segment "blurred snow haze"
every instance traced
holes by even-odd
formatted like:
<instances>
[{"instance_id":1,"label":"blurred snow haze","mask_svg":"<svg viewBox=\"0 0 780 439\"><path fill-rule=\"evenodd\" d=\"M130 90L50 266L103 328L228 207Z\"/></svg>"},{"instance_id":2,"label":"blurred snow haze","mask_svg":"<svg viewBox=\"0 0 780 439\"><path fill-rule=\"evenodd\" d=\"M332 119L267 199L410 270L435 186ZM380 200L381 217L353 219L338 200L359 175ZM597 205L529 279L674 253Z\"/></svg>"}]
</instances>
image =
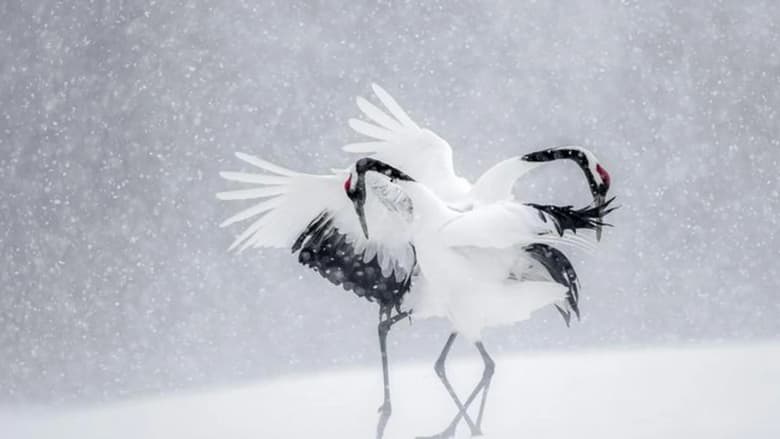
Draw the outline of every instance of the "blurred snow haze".
<instances>
[{"instance_id":1,"label":"blurred snow haze","mask_svg":"<svg viewBox=\"0 0 780 439\"><path fill-rule=\"evenodd\" d=\"M581 2L430 2L142 1L91 1L3 0L0 9L0 407L99 407L134 399L249 385L283 376L361 369L375 380L381 379L376 335L377 307L323 281L284 250L249 251L239 256L225 251L240 228L217 228L236 207L216 200L214 194L228 187L217 172L241 167L232 153L240 150L297 170L316 173L349 165L354 158L339 147L360 139L346 123L359 114L354 97L370 97L372 81L382 85L419 122L454 146L456 171L472 180L500 159L555 145L580 144L594 151L612 176L612 190L620 205L596 252L571 254L581 280L582 321L567 329L555 310L545 310L524 324L487 331L484 343L497 359L497 378L536 371L502 366L502 358L579 351L712 346L778 346L780 335L780 2L585 1ZM398 324L390 335L390 367L416 362L432 365L449 331L442 320ZM559 162L539 170L519 190L531 201L585 205L591 197L576 165ZM374 417L382 396L376 391L369 405L344 409L344 418ZM465 360L477 354L460 341L452 354ZM765 382L764 391L780 394L777 373ZM428 366L419 368L428 380L435 375Z\"/></svg>"}]
</instances>

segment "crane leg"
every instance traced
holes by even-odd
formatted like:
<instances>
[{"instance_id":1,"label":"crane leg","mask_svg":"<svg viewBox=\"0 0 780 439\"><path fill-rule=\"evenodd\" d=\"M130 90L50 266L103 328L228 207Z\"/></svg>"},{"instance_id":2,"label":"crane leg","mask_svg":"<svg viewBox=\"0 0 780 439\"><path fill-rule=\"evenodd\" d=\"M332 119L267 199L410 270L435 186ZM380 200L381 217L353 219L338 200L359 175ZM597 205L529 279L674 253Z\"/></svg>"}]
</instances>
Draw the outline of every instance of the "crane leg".
<instances>
[{"instance_id":1,"label":"crane leg","mask_svg":"<svg viewBox=\"0 0 780 439\"><path fill-rule=\"evenodd\" d=\"M379 319L378 330L380 348L383 374L384 396L383 402L378 411L380 415L377 426L376 439L382 439L386 425L392 412L392 408L390 396L389 375L386 340L388 332L394 324L408 316L409 312L402 312L391 318L392 307L381 307Z\"/></svg>"},{"instance_id":2,"label":"crane leg","mask_svg":"<svg viewBox=\"0 0 780 439\"><path fill-rule=\"evenodd\" d=\"M477 384L463 405L465 409L459 411L448 427L444 432L450 434L450 436L439 436L442 437L451 437L454 432L455 428L461 417L468 419L468 415L466 411L471 405L482 390L482 398L476 424L472 431L472 436L481 436L481 426L487 394L495 369L495 363L489 355L481 342L476 342L475 345L481 355L484 365L483 374L481 380Z\"/></svg>"},{"instance_id":3,"label":"crane leg","mask_svg":"<svg viewBox=\"0 0 780 439\"><path fill-rule=\"evenodd\" d=\"M430 439L449 438L454 436L457 423L462 415L470 429L473 436L481 434L478 425L475 425L466 411L468 404L464 405L457 396L446 375L445 363L450 350L454 341L457 336L457 332L452 332L448 338L442 351L435 364L434 370L438 376L456 405L458 409L458 415L454 421L442 432L433 436L418 437L418 439Z\"/></svg>"},{"instance_id":4,"label":"crane leg","mask_svg":"<svg viewBox=\"0 0 780 439\"><path fill-rule=\"evenodd\" d=\"M482 342L478 342L475 344L481 355L485 368L484 367L482 382L484 382L483 386L482 397L476 423L478 429L481 429L481 425L487 396L494 372L495 368L495 363L483 346Z\"/></svg>"}]
</instances>

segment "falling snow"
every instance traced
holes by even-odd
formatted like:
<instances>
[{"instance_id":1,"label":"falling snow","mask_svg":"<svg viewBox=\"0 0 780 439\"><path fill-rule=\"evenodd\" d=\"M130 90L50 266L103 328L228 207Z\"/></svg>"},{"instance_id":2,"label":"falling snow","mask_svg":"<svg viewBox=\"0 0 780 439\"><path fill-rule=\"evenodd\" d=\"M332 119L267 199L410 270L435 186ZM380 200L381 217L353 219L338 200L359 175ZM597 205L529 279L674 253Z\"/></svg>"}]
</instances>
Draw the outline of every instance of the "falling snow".
<instances>
[{"instance_id":1,"label":"falling snow","mask_svg":"<svg viewBox=\"0 0 780 439\"><path fill-rule=\"evenodd\" d=\"M610 172L620 207L597 253L573 256L582 282L582 321L567 330L553 309L522 325L490 331L485 341L500 356L502 352L753 341L780 338L780 218L780 3L757 1L690 5L672 1L509 2L397 4L364 5L348 2L296 5L280 1L112 1L66 2L3 1L0 12L0 405L95 403L329 369L378 366L375 306L356 299L297 265L296 259L283 250L254 251L238 256L225 252L236 231L216 227L232 210L213 196L226 188L217 171L237 167L233 151L247 151L293 169L316 173L350 165L340 146L357 140L345 121L359 114L353 97L369 95L371 81L386 87L411 115L454 145L456 170L472 179L500 159L554 145L581 144L594 151ZM575 166L562 163L541 170L521 192L536 201L583 204L590 196ZM391 359L432 362L448 331L445 323L425 320L391 334Z\"/></svg>"}]
</instances>

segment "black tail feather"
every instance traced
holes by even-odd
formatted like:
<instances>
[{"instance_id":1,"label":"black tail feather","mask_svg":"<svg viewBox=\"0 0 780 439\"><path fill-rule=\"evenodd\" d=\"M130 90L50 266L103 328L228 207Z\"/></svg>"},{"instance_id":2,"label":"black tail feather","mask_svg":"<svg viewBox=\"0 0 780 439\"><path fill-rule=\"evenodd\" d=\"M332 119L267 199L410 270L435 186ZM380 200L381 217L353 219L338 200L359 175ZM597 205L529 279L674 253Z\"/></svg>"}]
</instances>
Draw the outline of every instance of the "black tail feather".
<instances>
[{"instance_id":1,"label":"black tail feather","mask_svg":"<svg viewBox=\"0 0 780 439\"><path fill-rule=\"evenodd\" d=\"M562 237L566 230L570 230L575 233L580 229L598 230L604 226L613 226L603 222L603 217L616 209L617 207L608 208L615 198L615 196L601 205L594 205L575 210L572 205L566 206L544 205L529 203L525 204L538 210L541 220L547 222L548 218L552 221L558 234Z\"/></svg>"},{"instance_id":2,"label":"black tail feather","mask_svg":"<svg viewBox=\"0 0 780 439\"><path fill-rule=\"evenodd\" d=\"M524 250L535 260L544 266L554 281L564 286L568 289L566 297L567 310L557 305L555 306L561 314L567 326L569 326L572 312L576 315L578 321L580 320L579 299L579 282L575 271L569 259L560 251L549 245L540 243L537 243L524 247Z\"/></svg>"}]
</instances>

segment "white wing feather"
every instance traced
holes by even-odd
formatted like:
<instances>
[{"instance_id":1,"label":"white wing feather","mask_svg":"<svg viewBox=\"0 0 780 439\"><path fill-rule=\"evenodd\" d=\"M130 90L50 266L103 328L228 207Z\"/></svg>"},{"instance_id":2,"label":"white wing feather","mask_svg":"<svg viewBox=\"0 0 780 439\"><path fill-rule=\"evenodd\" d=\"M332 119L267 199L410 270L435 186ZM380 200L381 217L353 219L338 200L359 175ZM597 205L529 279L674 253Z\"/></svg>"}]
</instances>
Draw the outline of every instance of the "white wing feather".
<instances>
[{"instance_id":1,"label":"white wing feather","mask_svg":"<svg viewBox=\"0 0 780 439\"><path fill-rule=\"evenodd\" d=\"M378 140L391 141L396 140L398 136L398 132L391 131L358 119L350 119L348 122L351 128L359 133Z\"/></svg>"},{"instance_id":2,"label":"white wing feather","mask_svg":"<svg viewBox=\"0 0 780 439\"><path fill-rule=\"evenodd\" d=\"M378 149L383 148L386 144L386 142L376 141L370 142L359 142L345 145L342 149L346 152L361 154L370 154L375 153Z\"/></svg>"},{"instance_id":3,"label":"white wing feather","mask_svg":"<svg viewBox=\"0 0 780 439\"><path fill-rule=\"evenodd\" d=\"M228 191L217 193L217 198L221 200L230 200L253 199L274 196L284 194L287 190L282 186L267 186L269 187L264 187L240 190Z\"/></svg>"},{"instance_id":4,"label":"white wing feather","mask_svg":"<svg viewBox=\"0 0 780 439\"><path fill-rule=\"evenodd\" d=\"M276 208L280 206L283 202L283 199L278 198L272 198L258 203L251 207L241 211L227 219L220 224L220 227L225 227L231 224L236 223Z\"/></svg>"},{"instance_id":5,"label":"white wing feather","mask_svg":"<svg viewBox=\"0 0 780 439\"><path fill-rule=\"evenodd\" d=\"M293 176L300 175L299 173L292 171L269 162L252 155L240 152L235 152L236 157L261 169L277 174L287 176Z\"/></svg>"},{"instance_id":6,"label":"white wing feather","mask_svg":"<svg viewBox=\"0 0 780 439\"><path fill-rule=\"evenodd\" d=\"M362 253L366 263L377 257L383 276L395 275L398 279L407 276L414 265L414 256L410 249L407 228L399 227L394 216L374 205L377 201L369 201L366 206L367 213L372 216L372 224L382 224L372 230L370 241L365 239L352 203L345 194L343 184L349 172L345 170L337 171L332 175L314 175L295 172L250 155L238 152L237 157L246 162L265 170L266 174L253 174L237 172L224 172L219 174L229 180L259 185L251 188L222 192L216 195L221 200L261 200L223 221L222 227L246 220L252 220L251 224L230 245L230 251L237 248L239 252L251 247L261 247L290 248L309 224L323 212L328 212L333 227L337 228L353 246L356 253Z\"/></svg>"},{"instance_id":7,"label":"white wing feather","mask_svg":"<svg viewBox=\"0 0 780 439\"><path fill-rule=\"evenodd\" d=\"M366 116L370 119L384 128L393 131L401 131L403 128L400 122L386 114L380 109L362 97L358 97L356 100L357 105Z\"/></svg>"},{"instance_id":8,"label":"white wing feather","mask_svg":"<svg viewBox=\"0 0 780 439\"><path fill-rule=\"evenodd\" d=\"M227 180L245 183L268 185L285 185L289 183L289 177L281 176L274 176L259 174L240 172L220 172L221 177Z\"/></svg>"},{"instance_id":9,"label":"white wing feather","mask_svg":"<svg viewBox=\"0 0 780 439\"><path fill-rule=\"evenodd\" d=\"M386 92L383 88L376 84L372 84L372 89L377 97L379 98L382 103L399 122L407 128L419 130L420 128L408 115L390 94Z\"/></svg>"},{"instance_id":10,"label":"white wing feather","mask_svg":"<svg viewBox=\"0 0 780 439\"><path fill-rule=\"evenodd\" d=\"M446 141L428 129L423 129L413 121L393 97L375 83L372 88L376 96L384 107L384 110L362 98L357 99L358 106L371 123L351 118L348 123L356 132L368 137L372 141L347 144L343 147L343 151L373 157L402 170L417 180L428 186L442 198L447 201L459 201L468 194L471 187L467 181L455 174L452 159L452 148Z\"/></svg>"}]
</instances>

